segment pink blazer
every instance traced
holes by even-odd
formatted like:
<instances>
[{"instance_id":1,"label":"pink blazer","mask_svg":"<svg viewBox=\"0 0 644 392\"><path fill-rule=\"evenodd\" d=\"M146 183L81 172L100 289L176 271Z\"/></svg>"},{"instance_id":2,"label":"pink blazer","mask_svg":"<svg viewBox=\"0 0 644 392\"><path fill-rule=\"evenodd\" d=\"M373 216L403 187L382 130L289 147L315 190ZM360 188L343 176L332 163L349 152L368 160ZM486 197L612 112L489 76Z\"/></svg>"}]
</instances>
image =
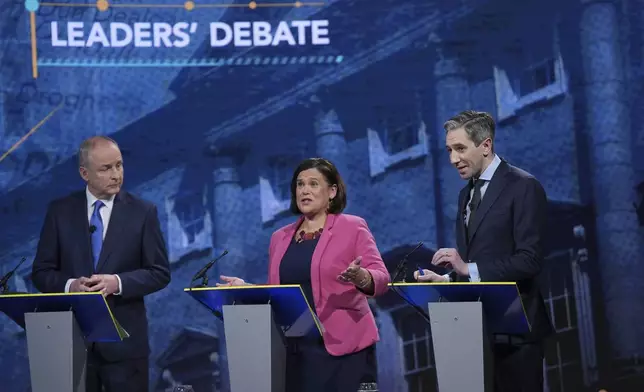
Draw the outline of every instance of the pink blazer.
<instances>
[{"instance_id":1,"label":"pink blazer","mask_svg":"<svg viewBox=\"0 0 644 392\"><path fill-rule=\"evenodd\" d=\"M324 330L323 337L326 349L331 354L337 356L356 352L373 344L379 340L379 335L373 314L368 304L367 295L360 291L352 284L339 281L337 277L357 256L362 256L361 266L367 269L373 277L375 288L374 297L387 291L390 278L374 239L364 219L356 216L344 214L329 214L322 233L313 255L311 267L311 278L315 309ZM268 284L275 285L280 284L279 277L280 263L296 230L304 218L300 216L299 220L274 232L271 238L269 250L269 263Z\"/></svg>"}]
</instances>

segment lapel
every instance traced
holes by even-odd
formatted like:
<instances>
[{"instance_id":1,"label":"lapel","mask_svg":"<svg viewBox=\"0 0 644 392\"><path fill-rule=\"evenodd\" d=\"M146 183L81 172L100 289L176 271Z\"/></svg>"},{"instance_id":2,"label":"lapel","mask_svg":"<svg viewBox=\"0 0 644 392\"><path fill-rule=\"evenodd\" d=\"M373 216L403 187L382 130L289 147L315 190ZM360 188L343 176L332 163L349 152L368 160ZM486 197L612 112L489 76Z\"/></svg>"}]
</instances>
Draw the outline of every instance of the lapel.
<instances>
[{"instance_id":1,"label":"lapel","mask_svg":"<svg viewBox=\"0 0 644 392\"><path fill-rule=\"evenodd\" d=\"M319 267L323 254L333 235L332 228L335 222L336 215L332 214L328 214L325 222L324 229L316 246L312 257L311 266L312 273L319 271Z\"/></svg>"},{"instance_id":2,"label":"lapel","mask_svg":"<svg viewBox=\"0 0 644 392\"><path fill-rule=\"evenodd\" d=\"M280 267L282 259L288 248L297 228L298 228L304 218L300 217L298 220L285 230L283 232L278 244L276 245L274 253L272 257L271 269L272 269L271 273L274 278L273 281L279 284L280 280Z\"/></svg>"},{"instance_id":3,"label":"lapel","mask_svg":"<svg viewBox=\"0 0 644 392\"><path fill-rule=\"evenodd\" d=\"M77 233L82 233L79 237L79 244L81 255L80 260L84 261L83 262L82 270L84 275L90 276L93 270L93 260L91 247L91 243L88 214L87 199L85 192L79 193L78 197L73 200L75 204L72 209L73 213L73 225L79 228Z\"/></svg>"},{"instance_id":4,"label":"lapel","mask_svg":"<svg viewBox=\"0 0 644 392\"><path fill-rule=\"evenodd\" d=\"M322 298L320 278L320 268L323 255L327 247L333 236L332 229L337 216L333 214L328 214L325 223L323 231L313 253L311 263L311 277L313 296L315 298Z\"/></svg>"},{"instance_id":5,"label":"lapel","mask_svg":"<svg viewBox=\"0 0 644 392\"><path fill-rule=\"evenodd\" d=\"M474 219L469 222L468 229L468 240L471 241L487 212L497 199L507 184L507 174L509 170L508 163L503 160L495 172L489 184L478 208L475 214Z\"/></svg>"},{"instance_id":6,"label":"lapel","mask_svg":"<svg viewBox=\"0 0 644 392\"><path fill-rule=\"evenodd\" d=\"M457 217L456 224L456 240L459 253L465 259L467 251L466 229L465 222L465 211L466 202L468 198L469 186L467 185L459 192L459 197Z\"/></svg>"},{"instance_id":7,"label":"lapel","mask_svg":"<svg viewBox=\"0 0 644 392\"><path fill-rule=\"evenodd\" d=\"M114 199L113 210L111 214L108 227L105 238L103 242L99 259L96 269L97 274L98 272L104 269L106 261L107 261L110 255L118 245L119 240L118 238L125 226L127 215L127 208L128 204L121 195L120 191Z\"/></svg>"}]
</instances>

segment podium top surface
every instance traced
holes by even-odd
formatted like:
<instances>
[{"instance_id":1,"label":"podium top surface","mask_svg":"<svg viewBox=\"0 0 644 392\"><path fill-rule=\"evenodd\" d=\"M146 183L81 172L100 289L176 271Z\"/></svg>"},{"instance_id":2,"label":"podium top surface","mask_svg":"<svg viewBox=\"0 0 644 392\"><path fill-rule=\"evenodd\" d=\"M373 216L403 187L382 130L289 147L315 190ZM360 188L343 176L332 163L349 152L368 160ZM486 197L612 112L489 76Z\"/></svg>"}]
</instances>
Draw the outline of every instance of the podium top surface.
<instances>
[{"instance_id":1,"label":"podium top surface","mask_svg":"<svg viewBox=\"0 0 644 392\"><path fill-rule=\"evenodd\" d=\"M398 288L411 303L423 309L427 309L428 303L445 302L481 302L488 327L492 333L505 334L521 334L528 333L531 329L517 285L513 282L417 282L413 283L393 283L388 285Z\"/></svg>"},{"instance_id":2,"label":"podium top surface","mask_svg":"<svg viewBox=\"0 0 644 392\"><path fill-rule=\"evenodd\" d=\"M270 304L277 324L284 332L286 337L295 337L315 335L321 336L323 328L315 312L307 300L299 285L248 285L244 286L231 286L187 288L183 290L215 313L218 317L223 319L223 305L261 305Z\"/></svg>"},{"instance_id":3,"label":"podium top surface","mask_svg":"<svg viewBox=\"0 0 644 392\"><path fill-rule=\"evenodd\" d=\"M0 310L24 329L25 325L25 313L38 312L57 312L72 311L77 322L87 341L92 342L109 342L120 341L130 335L119 324L113 315L106 300L101 293L90 292L82 293L56 293L14 294L0 295Z\"/></svg>"}]
</instances>

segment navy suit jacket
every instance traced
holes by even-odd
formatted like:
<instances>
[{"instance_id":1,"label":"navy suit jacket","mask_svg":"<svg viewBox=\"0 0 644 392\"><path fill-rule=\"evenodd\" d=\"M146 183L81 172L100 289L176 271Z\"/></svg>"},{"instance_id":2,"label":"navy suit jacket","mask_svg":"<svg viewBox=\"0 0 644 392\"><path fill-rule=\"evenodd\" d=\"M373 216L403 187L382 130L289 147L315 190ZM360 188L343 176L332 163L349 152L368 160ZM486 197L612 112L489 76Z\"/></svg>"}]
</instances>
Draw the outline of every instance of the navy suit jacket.
<instances>
[{"instance_id":1,"label":"navy suit jacket","mask_svg":"<svg viewBox=\"0 0 644 392\"><path fill-rule=\"evenodd\" d=\"M39 291L47 293L64 292L67 279L84 276L89 277L93 274L119 274L122 286L122 295L111 295L106 298L115 318L131 336L118 343L96 343L96 348L107 361L115 361L147 357L149 353L148 328L144 296L163 289L170 281L169 261L155 206L124 191L117 194L114 200L113 208L97 266L94 268L91 248L86 195L84 190L50 202L42 229L32 270L32 281Z\"/></svg>"},{"instance_id":2,"label":"navy suit jacket","mask_svg":"<svg viewBox=\"0 0 644 392\"><path fill-rule=\"evenodd\" d=\"M537 280L543 265L547 209L547 197L541 184L530 174L502 160L491 180L473 218L466 229L464 218L470 190L469 185L463 188L459 195L459 210L456 221L457 245L460 256L463 260L477 263L479 275L482 282L507 281L516 282L523 301L527 316L532 328L531 333L525 336L528 340L539 340L552 332L552 326L549 319Z\"/></svg>"}]
</instances>

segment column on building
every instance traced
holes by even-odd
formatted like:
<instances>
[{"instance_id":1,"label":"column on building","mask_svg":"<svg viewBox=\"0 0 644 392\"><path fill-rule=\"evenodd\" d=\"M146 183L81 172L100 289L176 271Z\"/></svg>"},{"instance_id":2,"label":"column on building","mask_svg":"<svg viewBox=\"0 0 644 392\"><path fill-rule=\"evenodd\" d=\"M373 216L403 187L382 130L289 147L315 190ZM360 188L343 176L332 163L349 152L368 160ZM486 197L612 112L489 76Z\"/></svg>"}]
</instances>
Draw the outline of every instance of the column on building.
<instances>
[{"instance_id":1,"label":"column on building","mask_svg":"<svg viewBox=\"0 0 644 392\"><path fill-rule=\"evenodd\" d=\"M209 274L212 280L209 285L214 287L215 279L219 282L219 275L234 276L247 279L248 271L244 255L245 243L245 232L248 225L243 208L243 191L240 179L239 168L245 153L243 149L227 146L210 146L207 150L207 154L213 158L213 209L213 252L212 257L218 257L225 249L229 253L218 261ZM222 390L227 390L229 387L227 354L225 339L220 338L219 360ZM223 324L217 323L217 333L219 337L225 336Z\"/></svg>"},{"instance_id":2,"label":"column on building","mask_svg":"<svg viewBox=\"0 0 644 392\"><path fill-rule=\"evenodd\" d=\"M347 150L347 143L344 131L338 115L333 105L332 99L328 93L320 93L313 97L314 121L314 126L316 145L316 151L318 156L329 160L337 167L345 181L347 176L347 161L348 157Z\"/></svg>"},{"instance_id":3,"label":"column on building","mask_svg":"<svg viewBox=\"0 0 644 392\"><path fill-rule=\"evenodd\" d=\"M244 278L246 271L245 259L243 253L245 240L244 235L247 225L243 209L242 187L239 174L239 166L243 159L244 152L241 148L221 147L214 147L209 149L209 153L212 157L214 162L213 175L213 234L214 238L213 257L220 255L224 250L228 250L228 254L216 264L217 271L225 275Z\"/></svg>"},{"instance_id":4,"label":"column on building","mask_svg":"<svg viewBox=\"0 0 644 392\"><path fill-rule=\"evenodd\" d=\"M439 247L455 247L456 243L455 232L455 221L458 208L458 197L460 189L467 184L459 176L456 170L450 163L450 159L445 147L446 136L443 127L444 122L453 116L464 110L471 109L470 94L470 87L467 76L467 72L455 49L459 43L434 38L432 42L436 45L437 57L434 70L436 101L436 122L435 131L430 133L430 147L434 161L434 168L437 175L437 185L440 189L436 194L438 199L436 212Z\"/></svg>"},{"instance_id":5,"label":"column on building","mask_svg":"<svg viewBox=\"0 0 644 392\"><path fill-rule=\"evenodd\" d=\"M632 78L635 85L639 82L640 92L634 100L631 108L634 108L633 125L633 149L632 147L638 196L638 216L640 220L640 241L644 244L644 204L644 154L639 153L644 149L644 111L640 110L644 105L644 90L642 90L641 77ZM639 28L639 36L638 41L640 44L640 63L639 61L640 70L644 70L644 10L644 0L638 0L629 4L629 8L633 10L638 10L636 24ZM638 32L638 30L631 22L631 28Z\"/></svg>"},{"instance_id":6,"label":"column on building","mask_svg":"<svg viewBox=\"0 0 644 392\"><path fill-rule=\"evenodd\" d=\"M635 363L635 358L644 356L644 341L641 337L641 326L644 322L644 284L641 278L644 274L644 262L637 218L633 205L634 170L631 149L632 143L628 99L625 86L626 80L619 38L619 11L615 2L581 0L583 7L580 23L580 36L581 52L584 68L584 80L586 103L586 121L591 161L591 171L596 217L600 273L613 358L614 370L626 373Z\"/></svg>"},{"instance_id":7,"label":"column on building","mask_svg":"<svg viewBox=\"0 0 644 392\"><path fill-rule=\"evenodd\" d=\"M7 138L7 127L6 108L9 92L0 90L0 135L2 142L0 142L0 148L3 152L8 150L10 144L6 142ZM4 167L0 167L0 187L7 190L7 185L11 178L11 171L4 165ZM0 86L5 86L7 85L2 76L4 68L0 62Z\"/></svg>"},{"instance_id":8,"label":"column on building","mask_svg":"<svg viewBox=\"0 0 644 392\"><path fill-rule=\"evenodd\" d=\"M316 149L317 155L330 161L336 166L347 188L347 206L344 212L360 213L355 208L357 203L355 203L357 189L353 189L350 184L350 175L348 167L348 148L343 127L329 94L327 93L321 93L313 97L314 121L314 126Z\"/></svg>"},{"instance_id":9,"label":"column on building","mask_svg":"<svg viewBox=\"0 0 644 392\"><path fill-rule=\"evenodd\" d=\"M634 139L633 148L636 176L638 183L644 182L644 154L639 154L644 148L644 113L640 108L644 107L644 90L642 90L641 77L641 73L634 72L630 75L636 92L639 86L639 94L636 93L632 104L633 112L633 135ZM629 14L633 15L629 23L629 27L633 43L639 43L639 47L634 50L640 52L631 58L638 58L640 70L644 70L644 0L637 0L626 2ZM641 233L643 243L644 241L644 228ZM635 62L631 60L632 67Z\"/></svg>"}]
</instances>

